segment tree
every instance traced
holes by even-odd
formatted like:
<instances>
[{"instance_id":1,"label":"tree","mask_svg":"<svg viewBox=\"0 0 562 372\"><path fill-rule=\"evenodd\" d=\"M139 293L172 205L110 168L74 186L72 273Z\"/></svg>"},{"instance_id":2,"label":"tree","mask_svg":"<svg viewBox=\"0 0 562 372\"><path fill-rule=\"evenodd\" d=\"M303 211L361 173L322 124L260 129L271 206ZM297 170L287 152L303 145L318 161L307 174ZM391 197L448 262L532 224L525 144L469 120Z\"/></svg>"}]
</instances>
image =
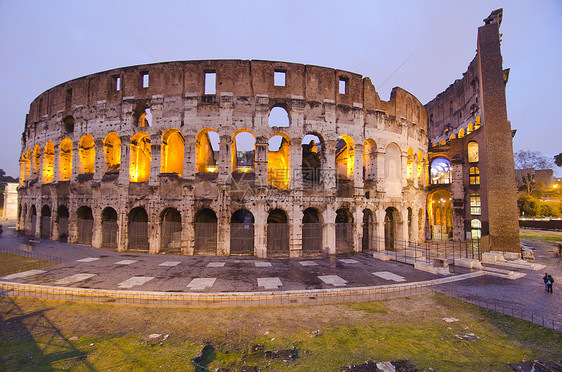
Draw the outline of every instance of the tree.
<instances>
[{"instance_id":1,"label":"tree","mask_svg":"<svg viewBox=\"0 0 562 372\"><path fill-rule=\"evenodd\" d=\"M531 217L535 217L539 209L539 201L535 198L529 195L524 194L519 196L517 203L521 215Z\"/></svg>"},{"instance_id":2,"label":"tree","mask_svg":"<svg viewBox=\"0 0 562 372\"><path fill-rule=\"evenodd\" d=\"M14 178L10 176L7 176L5 171L2 169L0 169L0 182L18 182L18 179Z\"/></svg>"},{"instance_id":3,"label":"tree","mask_svg":"<svg viewBox=\"0 0 562 372\"><path fill-rule=\"evenodd\" d=\"M560 167L562 167L562 153L559 154L554 156L555 162L556 165Z\"/></svg>"},{"instance_id":4,"label":"tree","mask_svg":"<svg viewBox=\"0 0 562 372\"><path fill-rule=\"evenodd\" d=\"M549 159L537 151L527 151L524 150L514 153L515 169L520 171L522 182L526 187L528 195L535 189L535 183L534 174L536 169L548 169L550 165Z\"/></svg>"}]
</instances>

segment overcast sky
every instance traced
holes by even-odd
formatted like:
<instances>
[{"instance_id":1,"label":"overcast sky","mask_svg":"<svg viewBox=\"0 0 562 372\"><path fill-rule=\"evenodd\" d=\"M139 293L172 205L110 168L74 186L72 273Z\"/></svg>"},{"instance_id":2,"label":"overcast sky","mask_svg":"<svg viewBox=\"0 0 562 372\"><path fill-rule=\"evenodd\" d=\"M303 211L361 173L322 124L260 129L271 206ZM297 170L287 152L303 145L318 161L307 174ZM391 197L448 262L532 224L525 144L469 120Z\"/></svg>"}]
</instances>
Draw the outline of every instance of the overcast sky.
<instances>
[{"instance_id":1,"label":"overcast sky","mask_svg":"<svg viewBox=\"0 0 562 372\"><path fill-rule=\"evenodd\" d=\"M503 7L502 48L504 67L511 69L507 90L508 114L513 129L517 129L514 150L536 150L551 158L562 151L562 120L559 114L562 101L560 70L562 58L562 0L514 1L475 0L471 1L430 0L314 1L303 0L291 1L165 1L74 0L62 1L0 0L0 100L3 111L0 166L10 175L19 176L18 161L25 118L32 100L47 89L71 79L117 67L165 61L209 59L265 59L317 65L346 70L370 77L382 99L388 100L392 87L399 86L412 93L425 104L463 75L475 55L477 29L494 9Z\"/></svg>"}]
</instances>

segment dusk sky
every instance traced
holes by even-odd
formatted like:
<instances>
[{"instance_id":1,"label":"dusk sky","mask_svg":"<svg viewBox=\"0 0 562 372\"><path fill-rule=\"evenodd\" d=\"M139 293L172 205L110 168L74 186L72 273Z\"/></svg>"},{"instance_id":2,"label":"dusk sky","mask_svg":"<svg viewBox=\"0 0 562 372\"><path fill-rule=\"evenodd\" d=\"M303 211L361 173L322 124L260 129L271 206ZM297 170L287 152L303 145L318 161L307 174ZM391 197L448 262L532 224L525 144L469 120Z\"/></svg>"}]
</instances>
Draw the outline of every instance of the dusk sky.
<instances>
[{"instance_id":1,"label":"dusk sky","mask_svg":"<svg viewBox=\"0 0 562 372\"><path fill-rule=\"evenodd\" d=\"M46 90L68 80L117 67L177 60L224 59L266 59L318 65L355 72L371 79L381 98L388 101L392 87L399 86L413 94L425 104L462 76L475 55L477 29L494 9L503 8L503 21L501 27L504 68L511 68L507 91L508 117L517 133L514 139L514 150L536 150L551 158L562 151L562 121L558 114L562 99L560 71L562 56L562 1L479 1L351 1L244 1L240 0L222 1L90 1L82 0L18 1L0 0L0 96L3 114L0 167L15 178L19 176L19 159L25 116L33 99ZM562 169L552 165L559 177Z\"/></svg>"}]
</instances>

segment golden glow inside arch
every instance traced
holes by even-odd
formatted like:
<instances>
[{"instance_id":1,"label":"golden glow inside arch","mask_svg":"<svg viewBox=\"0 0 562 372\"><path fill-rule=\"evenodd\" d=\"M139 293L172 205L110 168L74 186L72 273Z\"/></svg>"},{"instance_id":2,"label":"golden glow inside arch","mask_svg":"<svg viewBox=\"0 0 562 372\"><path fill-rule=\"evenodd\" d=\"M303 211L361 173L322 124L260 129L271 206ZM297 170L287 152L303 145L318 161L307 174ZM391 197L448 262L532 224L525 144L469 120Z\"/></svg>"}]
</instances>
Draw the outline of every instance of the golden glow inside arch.
<instances>
[{"instance_id":1,"label":"golden glow inside arch","mask_svg":"<svg viewBox=\"0 0 562 372\"><path fill-rule=\"evenodd\" d=\"M424 159L423 152L419 150L417 157L417 177L419 186L425 185L424 184Z\"/></svg>"},{"instance_id":2,"label":"golden glow inside arch","mask_svg":"<svg viewBox=\"0 0 562 372\"><path fill-rule=\"evenodd\" d=\"M218 172L218 165L217 165L219 137L217 132L211 129L207 128L200 131L199 132L196 137L196 173L214 173ZM213 148L213 143L215 143L216 149Z\"/></svg>"},{"instance_id":3,"label":"golden glow inside arch","mask_svg":"<svg viewBox=\"0 0 562 372\"><path fill-rule=\"evenodd\" d=\"M31 161L32 159L31 179L34 179L39 177L40 170L41 150L39 145L35 145L34 148Z\"/></svg>"},{"instance_id":4,"label":"golden glow inside arch","mask_svg":"<svg viewBox=\"0 0 562 372\"><path fill-rule=\"evenodd\" d=\"M428 195L427 204L427 213L429 220L431 235L433 240L447 240L452 238L453 213L452 204L452 197L448 190L441 189L432 192Z\"/></svg>"},{"instance_id":5,"label":"golden glow inside arch","mask_svg":"<svg viewBox=\"0 0 562 372\"><path fill-rule=\"evenodd\" d=\"M42 183L46 184L53 182L54 172L54 145L52 141L48 141L45 147L43 155L42 178Z\"/></svg>"},{"instance_id":6,"label":"golden glow inside arch","mask_svg":"<svg viewBox=\"0 0 562 372\"><path fill-rule=\"evenodd\" d=\"M465 132L464 128L461 128L458 135L458 138L463 138L465 136Z\"/></svg>"},{"instance_id":7,"label":"golden glow inside arch","mask_svg":"<svg viewBox=\"0 0 562 372\"><path fill-rule=\"evenodd\" d=\"M161 169L161 173L175 173L181 178L183 174L184 152L184 148L185 140L182 134L176 129L170 129L163 134L162 139L162 150Z\"/></svg>"},{"instance_id":8,"label":"golden glow inside arch","mask_svg":"<svg viewBox=\"0 0 562 372\"><path fill-rule=\"evenodd\" d=\"M355 151L354 146L354 142L351 137L345 135L341 135L336 143L336 173L338 179L346 179L350 180L353 179L354 167Z\"/></svg>"},{"instance_id":9,"label":"golden glow inside arch","mask_svg":"<svg viewBox=\"0 0 562 372\"><path fill-rule=\"evenodd\" d=\"M414 177L414 168L415 158L413 148L409 147L407 152L408 156L407 161L407 172L406 176L408 181L413 181Z\"/></svg>"},{"instance_id":10,"label":"golden glow inside arch","mask_svg":"<svg viewBox=\"0 0 562 372\"><path fill-rule=\"evenodd\" d=\"M474 125L472 122L468 124L467 129L467 134L469 134L473 132L474 130Z\"/></svg>"},{"instance_id":11,"label":"golden glow inside arch","mask_svg":"<svg viewBox=\"0 0 562 372\"><path fill-rule=\"evenodd\" d=\"M121 156L121 141L119 135L115 132L111 132L106 135L103 142L104 158L105 172L116 170L120 170Z\"/></svg>"},{"instance_id":12,"label":"golden glow inside arch","mask_svg":"<svg viewBox=\"0 0 562 372\"><path fill-rule=\"evenodd\" d=\"M95 171L95 146L94 139L91 135L87 134L82 136L79 145L79 161L78 174L93 174Z\"/></svg>"},{"instance_id":13,"label":"golden glow inside arch","mask_svg":"<svg viewBox=\"0 0 562 372\"><path fill-rule=\"evenodd\" d=\"M269 140L268 145L267 170L268 184L279 189L285 190L289 188L290 170L290 140L286 135L280 134L274 134Z\"/></svg>"},{"instance_id":14,"label":"golden glow inside arch","mask_svg":"<svg viewBox=\"0 0 562 372\"><path fill-rule=\"evenodd\" d=\"M481 120L480 116L477 116L475 119L474 130L476 130L480 128L481 124Z\"/></svg>"},{"instance_id":15,"label":"golden glow inside arch","mask_svg":"<svg viewBox=\"0 0 562 372\"><path fill-rule=\"evenodd\" d=\"M479 160L479 146L477 142L473 141L472 141L468 143L467 147L468 157L468 161L472 163L473 162L478 162Z\"/></svg>"},{"instance_id":16,"label":"golden glow inside arch","mask_svg":"<svg viewBox=\"0 0 562 372\"><path fill-rule=\"evenodd\" d=\"M72 171L72 155L73 151L72 146L72 141L68 138L64 138L61 142L59 148L59 153L58 176L58 181L69 181L71 177Z\"/></svg>"},{"instance_id":17,"label":"golden glow inside arch","mask_svg":"<svg viewBox=\"0 0 562 372\"><path fill-rule=\"evenodd\" d=\"M130 178L130 182L143 182L147 181L150 175L151 153L150 137L145 132L139 132L132 137L131 142L129 178Z\"/></svg>"}]
</instances>

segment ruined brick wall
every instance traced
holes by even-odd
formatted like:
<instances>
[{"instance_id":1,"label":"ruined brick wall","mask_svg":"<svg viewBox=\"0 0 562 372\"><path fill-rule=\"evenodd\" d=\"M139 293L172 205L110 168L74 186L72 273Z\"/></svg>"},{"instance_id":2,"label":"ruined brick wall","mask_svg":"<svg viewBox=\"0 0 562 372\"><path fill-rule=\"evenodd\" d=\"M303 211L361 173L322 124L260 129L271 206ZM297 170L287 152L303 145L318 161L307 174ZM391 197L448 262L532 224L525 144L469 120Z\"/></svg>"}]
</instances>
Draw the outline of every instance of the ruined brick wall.
<instances>
[{"instance_id":1,"label":"ruined brick wall","mask_svg":"<svg viewBox=\"0 0 562 372\"><path fill-rule=\"evenodd\" d=\"M233 222L241 209L250 212L253 223L251 252L239 247L244 253L265 257L273 255L297 257L305 254L313 230L321 239L310 253L368 249L380 251L385 239L384 219L387 213L394 213L393 237L403 241L420 239L413 228L425 214L424 174L408 173L408 169L426 169L427 139L427 116L425 108L414 96L402 89L394 88L389 101L381 100L370 80L354 73L323 67L271 61L209 60L172 62L114 69L69 81L46 91L32 102L22 138L21 175L18 228L35 235L86 243L99 247L108 245L119 250L136 249L157 253L174 247L185 254L230 254L236 241L235 230L245 234L249 219ZM285 138L283 151L269 160L285 156L283 163L288 174L287 186L279 188L269 182L268 167L269 140L276 134ZM234 136L241 132L249 132L255 141L252 167L241 167ZM215 132L219 140L214 163L204 167L197 165L198 151L205 146L209 132ZM304 175L303 154L317 157L322 181L310 184ZM289 126L270 126L269 114L277 106L286 111ZM318 140L316 152L307 150L302 138L313 134ZM338 140L345 139L346 157L342 160L336 152ZM335 171L344 161L349 170L346 178L338 179ZM321 226L319 232L306 225L308 215ZM205 88L209 74L216 79L214 86ZM282 237L281 250L273 243L276 234ZM284 84L274 82L276 74L283 75ZM207 146L206 158L212 158Z\"/></svg>"}]
</instances>

